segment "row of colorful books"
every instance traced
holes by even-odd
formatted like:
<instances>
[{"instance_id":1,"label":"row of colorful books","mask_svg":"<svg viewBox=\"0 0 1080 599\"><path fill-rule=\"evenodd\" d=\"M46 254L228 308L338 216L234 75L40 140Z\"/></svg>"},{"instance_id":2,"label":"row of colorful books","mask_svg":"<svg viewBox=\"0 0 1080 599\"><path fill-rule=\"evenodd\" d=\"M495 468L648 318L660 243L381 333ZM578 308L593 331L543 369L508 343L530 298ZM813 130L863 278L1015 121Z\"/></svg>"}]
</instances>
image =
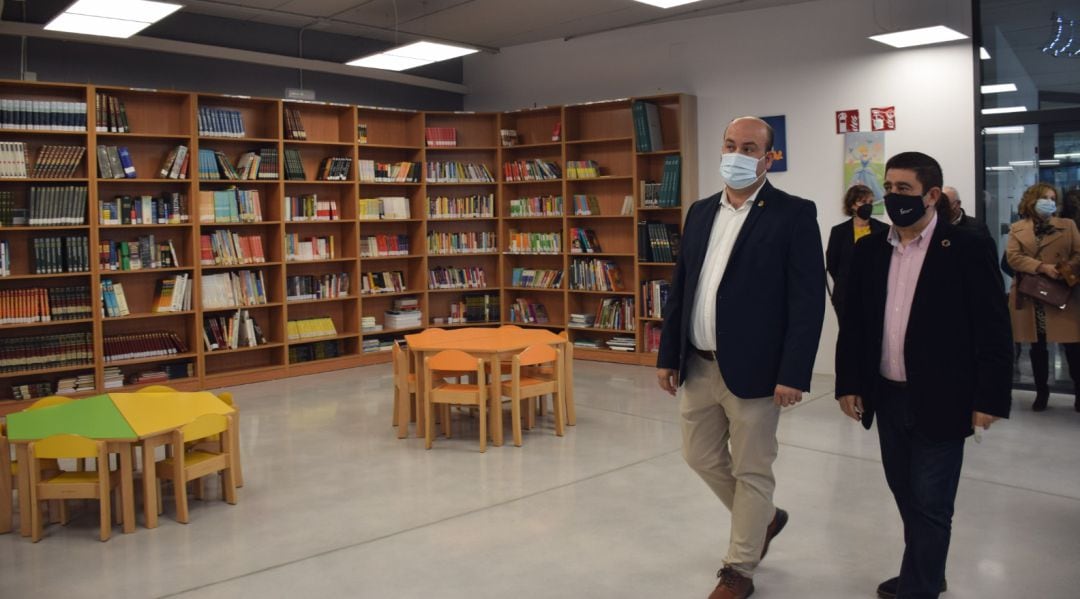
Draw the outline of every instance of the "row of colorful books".
<instances>
[{"instance_id":1,"label":"row of colorful books","mask_svg":"<svg viewBox=\"0 0 1080 599\"><path fill-rule=\"evenodd\" d=\"M304 237L296 233L286 233L284 241L286 260L291 262L332 260L336 258L335 241L334 235Z\"/></svg>"},{"instance_id":2,"label":"row of colorful books","mask_svg":"<svg viewBox=\"0 0 1080 599\"><path fill-rule=\"evenodd\" d=\"M536 302L527 298L517 298L508 308L508 318L509 322L539 324L546 324L550 322L549 316L546 308L543 303Z\"/></svg>"},{"instance_id":3,"label":"row of colorful books","mask_svg":"<svg viewBox=\"0 0 1080 599\"><path fill-rule=\"evenodd\" d=\"M93 336L90 331L0 338L0 373L39 370L93 364L94 357Z\"/></svg>"},{"instance_id":4,"label":"row of colorful books","mask_svg":"<svg viewBox=\"0 0 1080 599\"><path fill-rule=\"evenodd\" d=\"M180 224L190 222L186 196L178 192L166 192L157 197L151 195L133 196L116 196L111 199L99 199L99 224L112 226L123 225ZM71 200L75 206L79 206L79 199ZM81 218L77 213L72 219Z\"/></svg>"},{"instance_id":5,"label":"row of colorful books","mask_svg":"<svg viewBox=\"0 0 1080 599\"><path fill-rule=\"evenodd\" d=\"M284 201L284 217L287 222L337 221L341 218L337 200L319 199L317 194L306 194L297 196L285 196Z\"/></svg>"},{"instance_id":6,"label":"row of colorful books","mask_svg":"<svg viewBox=\"0 0 1080 599\"><path fill-rule=\"evenodd\" d=\"M231 315L224 315L204 317L203 330L203 336L204 346L207 351L215 351L253 347L267 343L263 330L248 310L238 310Z\"/></svg>"},{"instance_id":7,"label":"row of colorful books","mask_svg":"<svg viewBox=\"0 0 1080 599\"><path fill-rule=\"evenodd\" d=\"M233 272L217 273L210 275L204 274L201 279L201 287L202 305L204 309L231 308L235 307L260 305L268 303L267 289L263 271L241 270Z\"/></svg>"},{"instance_id":8,"label":"row of colorful books","mask_svg":"<svg viewBox=\"0 0 1080 599\"><path fill-rule=\"evenodd\" d=\"M104 359L106 363L130 360L148 359L186 353L188 348L176 332L170 331L153 331L153 332L107 335L103 337Z\"/></svg>"},{"instance_id":9,"label":"row of colorful books","mask_svg":"<svg viewBox=\"0 0 1080 599\"><path fill-rule=\"evenodd\" d=\"M406 234L377 234L365 236L360 239L360 257L367 257L407 256L410 252L410 247L409 236Z\"/></svg>"},{"instance_id":10,"label":"row of colorful books","mask_svg":"<svg viewBox=\"0 0 1080 599\"><path fill-rule=\"evenodd\" d=\"M662 318L663 314L663 309L666 304L670 290L670 283L666 280L650 280L642 282L643 315L648 318Z\"/></svg>"},{"instance_id":11,"label":"row of colorful books","mask_svg":"<svg viewBox=\"0 0 1080 599\"><path fill-rule=\"evenodd\" d=\"M290 345L288 349L288 360L290 364L302 363L311 361L336 358L343 354L342 345L341 340L333 340L302 344Z\"/></svg>"},{"instance_id":12,"label":"row of colorful books","mask_svg":"<svg viewBox=\"0 0 1080 599\"><path fill-rule=\"evenodd\" d=\"M410 202L407 197L396 197L360 198L358 205L358 218L362 220L403 220L411 218Z\"/></svg>"},{"instance_id":13,"label":"row of colorful books","mask_svg":"<svg viewBox=\"0 0 1080 599\"><path fill-rule=\"evenodd\" d=\"M29 146L23 142L0 142L0 178L41 178L56 179L73 178L81 165L85 152L85 146L76 146L44 145L40 147L33 162L29 161Z\"/></svg>"},{"instance_id":14,"label":"row of colorful books","mask_svg":"<svg viewBox=\"0 0 1080 599\"><path fill-rule=\"evenodd\" d=\"M562 244L561 245L562 234L558 232L543 233L539 232L522 232L512 229L509 231L508 248L509 253L522 254L557 254L561 252Z\"/></svg>"},{"instance_id":15,"label":"row of colorful books","mask_svg":"<svg viewBox=\"0 0 1080 599\"><path fill-rule=\"evenodd\" d=\"M297 301L314 300L345 297L349 296L349 274L345 272L329 273L318 275L291 275L286 278L286 287L287 301Z\"/></svg>"},{"instance_id":16,"label":"row of colorful books","mask_svg":"<svg viewBox=\"0 0 1080 599\"><path fill-rule=\"evenodd\" d=\"M569 285L571 290L604 291L612 291L617 292L626 291L620 267L614 261L602 259L575 259L571 261L569 269L570 275Z\"/></svg>"},{"instance_id":17,"label":"row of colorful books","mask_svg":"<svg viewBox=\"0 0 1080 599\"><path fill-rule=\"evenodd\" d=\"M638 152L653 152L663 150L664 146L659 106L654 102L638 100L633 102L632 111L635 133L636 148Z\"/></svg>"},{"instance_id":18,"label":"row of colorful books","mask_svg":"<svg viewBox=\"0 0 1080 599\"><path fill-rule=\"evenodd\" d=\"M243 234L239 232L230 230L215 230L207 234L200 234L200 263L205 266L226 266L265 263L266 257L261 234Z\"/></svg>"},{"instance_id":19,"label":"row of colorful books","mask_svg":"<svg viewBox=\"0 0 1080 599\"><path fill-rule=\"evenodd\" d=\"M99 269L103 271L135 271L149 269L176 268L182 265L172 239L160 240L153 234L148 234L131 241L113 241L103 238L99 243Z\"/></svg>"},{"instance_id":20,"label":"row of colorful books","mask_svg":"<svg viewBox=\"0 0 1080 599\"><path fill-rule=\"evenodd\" d=\"M484 288L488 287L485 270L479 267L469 267L465 268L453 267L437 267L429 270L429 289L459 289Z\"/></svg>"},{"instance_id":21,"label":"row of colorful books","mask_svg":"<svg viewBox=\"0 0 1080 599\"><path fill-rule=\"evenodd\" d=\"M426 162L426 182L441 183L478 183L495 182L494 177L486 164L480 163L452 162Z\"/></svg>"},{"instance_id":22,"label":"row of colorful books","mask_svg":"<svg viewBox=\"0 0 1080 599\"><path fill-rule=\"evenodd\" d=\"M67 286L63 287L8 289L0 290L0 325L18 324L85 319L91 318L92 311L89 287L83 286Z\"/></svg>"},{"instance_id":23,"label":"row of colorful books","mask_svg":"<svg viewBox=\"0 0 1080 599\"><path fill-rule=\"evenodd\" d=\"M562 178L562 171L557 163L538 159L521 160L504 163L504 180L510 182L556 180Z\"/></svg>"},{"instance_id":24,"label":"row of colorful books","mask_svg":"<svg viewBox=\"0 0 1080 599\"><path fill-rule=\"evenodd\" d=\"M397 293L406 291L406 278L402 271L399 270L395 271L369 272L361 274L361 294L366 295L392 293Z\"/></svg>"},{"instance_id":25,"label":"row of colorful books","mask_svg":"<svg viewBox=\"0 0 1080 599\"><path fill-rule=\"evenodd\" d=\"M158 280L156 284L154 297L151 311L155 313L184 312L192 310L192 282L191 275L187 273L180 273L174 276ZM208 277L204 275L204 282Z\"/></svg>"},{"instance_id":26,"label":"row of colorful books","mask_svg":"<svg viewBox=\"0 0 1080 599\"><path fill-rule=\"evenodd\" d=\"M585 228L571 227L569 232L570 248L570 253L600 253L603 251L594 230Z\"/></svg>"},{"instance_id":27,"label":"row of colorful books","mask_svg":"<svg viewBox=\"0 0 1080 599\"><path fill-rule=\"evenodd\" d=\"M393 163L378 162L371 160L358 160L358 177L360 182L407 182L420 183L421 163L405 161Z\"/></svg>"},{"instance_id":28,"label":"row of colorful books","mask_svg":"<svg viewBox=\"0 0 1080 599\"><path fill-rule=\"evenodd\" d=\"M559 269L536 269L520 267L516 267L512 269L511 280L512 287L527 288L539 288L556 289L561 286L563 275L563 270Z\"/></svg>"},{"instance_id":29,"label":"row of colorful books","mask_svg":"<svg viewBox=\"0 0 1080 599\"><path fill-rule=\"evenodd\" d=\"M233 187L225 190L199 191L199 215L201 223L218 223L259 222L263 221L262 205L259 191L254 189L244 190Z\"/></svg>"},{"instance_id":30,"label":"row of colorful books","mask_svg":"<svg viewBox=\"0 0 1080 599\"><path fill-rule=\"evenodd\" d=\"M552 196L523 197L510 200L509 208L510 212L510 217L559 217L563 216L563 198L560 196Z\"/></svg>"},{"instance_id":31,"label":"row of colorful books","mask_svg":"<svg viewBox=\"0 0 1080 599\"><path fill-rule=\"evenodd\" d=\"M489 253L498 252L496 233L492 231L478 231L444 232L430 231L427 236L428 253L432 255Z\"/></svg>"},{"instance_id":32,"label":"row of colorful books","mask_svg":"<svg viewBox=\"0 0 1080 599\"><path fill-rule=\"evenodd\" d=\"M641 221L638 225L638 256L640 261L647 262L675 262L679 254L680 235L677 224L665 223L650 221Z\"/></svg>"},{"instance_id":33,"label":"row of colorful books","mask_svg":"<svg viewBox=\"0 0 1080 599\"><path fill-rule=\"evenodd\" d=\"M454 198L443 196L427 198L428 206L428 219L490 218L494 217L494 210L495 198L494 194L479 195L474 195Z\"/></svg>"},{"instance_id":34,"label":"row of colorful books","mask_svg":"<svg viewBox=\"0 0 1080 599\"><path fill-rule=\"evenodd\" d=\"M308 138L299 109L293 107L285 106L283 109L284 130L285 138L293 140L307 140Z\"/></svg>"}]
</instances>

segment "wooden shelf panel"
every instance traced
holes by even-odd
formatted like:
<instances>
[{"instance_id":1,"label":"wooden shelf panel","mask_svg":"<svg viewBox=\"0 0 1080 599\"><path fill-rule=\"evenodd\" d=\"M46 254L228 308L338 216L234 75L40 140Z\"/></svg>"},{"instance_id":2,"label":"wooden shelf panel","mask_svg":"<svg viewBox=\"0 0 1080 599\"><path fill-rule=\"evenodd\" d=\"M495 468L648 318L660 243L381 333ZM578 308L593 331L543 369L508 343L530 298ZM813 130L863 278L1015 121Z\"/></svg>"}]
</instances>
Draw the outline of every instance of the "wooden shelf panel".
<instances>
[{"instance_id":1,"label":"wooden shelf panel","mask_svg":"<svg viewBox=\"0 0 1080 599\"><path fill-rule=\"evenodd\" d=\"M50 328L61 327L71 325L77 325L92 324L95 319L73 319L71 320L53 320L46 322L20 323L0 324L0 331L30 328Z\"/></svg>"},{"instance_id":2,"label":"wooden shelf panel","mask_svg":"<svg viewBox=\"0 0 1080 599\"><path fill-rule=\"evenodd\" d=\"M251 347L244 347L232 349L221 349L210 351L204 351L203 354L206 357L218 357L233 354L268 350L283 347L285 343L277 342L272 342Z\"/></svg>"},{"instance_id":3,"label":"wooden shelf panel","mask_svg":"<svg viewBox=\"0 0 1080 599\"><path fill-rule=\"evenodd\" d=\"M177 360L192 359L196 358L198 354L195 352L187 352L167 355L125 360L113 361L103 361L104 367L112 367L159 363Z\"/></svg>"}]
</instances>

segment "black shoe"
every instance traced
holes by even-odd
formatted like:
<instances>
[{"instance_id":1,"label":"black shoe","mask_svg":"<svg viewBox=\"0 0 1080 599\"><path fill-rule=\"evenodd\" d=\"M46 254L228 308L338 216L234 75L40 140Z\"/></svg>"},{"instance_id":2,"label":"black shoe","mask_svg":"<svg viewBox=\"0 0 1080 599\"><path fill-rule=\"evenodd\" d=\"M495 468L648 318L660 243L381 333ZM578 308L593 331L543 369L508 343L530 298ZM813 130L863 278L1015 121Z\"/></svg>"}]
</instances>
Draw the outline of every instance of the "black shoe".
<instances>
[{"instance_id":1,"label":"black shoe","mask_svg":"<svg viewBox=\"0 0 1080 599\"><path fill-rule=\"evenodd\" d=\"M899 577L894 577L881 583L877 588L877 596L882 599L894 599L897 595ZM940 590L941 594L947 591L947 583L944 579L941 584Z\"/></svg>"},{"instance_id":2,"label":"black shoe","mask_svg":"<svg viewBox=\"0 0 1080 599\"><path fill-rule=\"evenodd\" d=\"M1036 412L1041 412L1046 410L1048 405L1049 393L1048 391L1042 391L1036 393L1036 398L1032 406L1032 410Z\"/></svg>"},{"instance_id":3,"label":"black shoe","mask_svg":"<svg viewBox=\"0 0 1080 599\"><path fill-rule=\"evenodd\" d=\"M764 559L765 556L773 539L783 530L787 523L789 518L788 513L784 510L777 508L773 519L770 523L767 528L765 540L760 559Z\"/></svg>"}]
</instances>

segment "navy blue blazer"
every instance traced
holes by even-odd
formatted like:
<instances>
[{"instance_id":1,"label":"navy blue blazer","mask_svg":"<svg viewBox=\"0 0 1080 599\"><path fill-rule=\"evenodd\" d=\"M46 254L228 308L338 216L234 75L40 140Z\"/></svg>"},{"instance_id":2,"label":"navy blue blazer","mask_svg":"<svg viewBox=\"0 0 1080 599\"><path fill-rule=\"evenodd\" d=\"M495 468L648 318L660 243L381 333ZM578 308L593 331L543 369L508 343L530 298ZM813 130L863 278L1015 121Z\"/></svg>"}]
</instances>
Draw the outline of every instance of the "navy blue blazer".
<instances>
[{"instance_id":1,"label":"navy blue blazer","mask_svg":"<svg viewBox=\"0 0 1080 599\"><path fill-rule=\"evenodd\" d=\"M785 193L765 181L737 237L717 293L716 304L717 361L727 387L739 398L772 397L777 384L808 391L821 332L825 307L825 276L821 238L816 216L816 207L811 201ZM688 211L681 242L681 248L664 313L657 368L678 369L680 385L686 378L686 356L693 350L690 344L691 315L700 274L721 197L719 193L694 203Z\"/></svg>"}]
</instances>

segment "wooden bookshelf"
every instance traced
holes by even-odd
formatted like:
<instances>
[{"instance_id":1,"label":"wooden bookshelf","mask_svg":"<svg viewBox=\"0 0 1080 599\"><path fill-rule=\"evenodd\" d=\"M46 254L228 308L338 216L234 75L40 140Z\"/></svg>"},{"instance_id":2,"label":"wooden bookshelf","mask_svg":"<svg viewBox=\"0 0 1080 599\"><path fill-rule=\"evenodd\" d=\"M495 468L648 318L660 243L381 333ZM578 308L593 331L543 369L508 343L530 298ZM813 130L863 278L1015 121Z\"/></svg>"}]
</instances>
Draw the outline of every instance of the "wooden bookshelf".
<instances>
[{"instance_id":1,"label":"wooden bookshelf","mask_svg":"<svg viewBox=\"0 0 1080 599\"><path fill-rule=\"evenodd\" d=\"M12 385L51 383L68 376L93 374L94 384L75 395L104 391L106 368L118 366L126 377L164 365L191 363L191 373L168 383L189 389L243 383L388 361L389 352L364 352L363 340L395 338L418 327L363 332L360 318L373 316L381 326L395 299L416 298L422 311L422 326L461 326L434 322L449 316L449 307L469 294L491 294L498 297L499 313L490 325L509 322L510 307L520 299L544 305L548 323L514 323L560 330L570 322L570 313L594 312L605 298L634 299L636 309L631 332L594 327L570 329L571 340L598 339L601 349L577 348L576 357L652 365L644 327L659 325L660 319L646 314L641 287L645 281L671 278L673 264L638 258L638 222L645 220L681 227L682 208L696 199L695 98L678 94L640 98L657 104L663 138L657 150L638 152L631 99L493 113L429 112L123 87L0 81L0 98L86 103L86 131L0 128L0 141L26 142L32 162L42 145L76 145L87 149L72 178L0 179L0 193L8 193L16 209L28 208L31 187L86 186L85 220L81 224L0 226L0 239L11 247L11 276L0 277L0 291L56 287L89 287L89 314L75 320L0 324L0 339L76 332L93 336L92 363L0 373L0 413L14 409ZM262 273L267 304L243 307L258 323L267 341L263 346L207 351L202 340L205 318L231 315L237 308L203 306L203 277L243 270ZM102 225L99 203L125 197L182 195L188 221ZM137 240L150 235L157 241L173 241L179 264L169 269L111 270L99 263L101 243ZM198 150L220 150L233 163L247 151L276 150L280 176L271 179L199 180ZM185 351L163 358L104 362L102 337L150 330L176 333ZM88 237L88 272L35 273L32 240L46 237ZM221 231L260 238L265 262L248 264L202 264L202 237ZM262 221L218 222L202 220L201 193L236 189L257 192ZM576 260L610 260L618 266L625 289L615 292L571 288L569 269ZM642 206L641 182L661 180L666 158L681 155L680 206L660 208ZM346 295L288 300L289 277L322 277L342 273L350 279ZM494 233L494 251L441 254L428 250L428 235L452 233ZM154 312L157 282L184 273L191 275L192 309L173 312ZM492 182L436 182L426 176L426 165L434 161L484 164L493 176ZM333 260L290 261L285 253L285 235L335 238ZM335 221L289 221L284 202L301 195L337 202ZM137 174L122 179L101 177L96 152L98 145L125 147ZM286 330L289 319L329 316L339 334L322 340L288 340ZM439 268L481 269L487 285L479 288L430 288L430 272ZM562 240L556 253L510 252L508 241L512 232L558 233ZM419 164L415 181L371 181L361 175L359 162ZM358 212L357 198L405 198L408 218L373 220ZM361 295L360 280L366 272L403 271L408 288L401 293ZM204 131L199 116L203 108L231 110L243 122L243 134L228 136ZM490 211L440 215L430 211L429 198L457 198L490 197ZM98 131L96 100L100 93L123 103L127 131ZM504 164L536 161L557 165L561 176L538 180L507 180ZM554 288L514 287L514 268L562 270L564 280ZM99 290L102 279L122 283L130 314L104 318ZM407 255L366 255L368 237L401 236L408 240ZM173 149L182 145L192 154L186 178L161 177L162 164ZM318 165L331 156L351 159L348 175L344 181L317 181ZM323 341L335 344L336 355L313 361L289 361L293 348ZM519 198L561 198L562 209L548 213L518 213L514 205ZM569 234L575 228L592 230L603 252L573 254ZM567 178L567 161L593 161L600 169L596 178ZM305 180L285 179L285 150L296 150L305 169ZM426 128L453 128L456 146L428 146ZM632 353L607 350L602 342L618 334L635 338ZM302 139L289 134L286 111L296 111L304 128ZM589 196L599 213L576 214L574 196ZM504 143L502 129L517 132L513 143ZM628 195L632 209L622 212Z\"/></svg>"}]
</instances>

